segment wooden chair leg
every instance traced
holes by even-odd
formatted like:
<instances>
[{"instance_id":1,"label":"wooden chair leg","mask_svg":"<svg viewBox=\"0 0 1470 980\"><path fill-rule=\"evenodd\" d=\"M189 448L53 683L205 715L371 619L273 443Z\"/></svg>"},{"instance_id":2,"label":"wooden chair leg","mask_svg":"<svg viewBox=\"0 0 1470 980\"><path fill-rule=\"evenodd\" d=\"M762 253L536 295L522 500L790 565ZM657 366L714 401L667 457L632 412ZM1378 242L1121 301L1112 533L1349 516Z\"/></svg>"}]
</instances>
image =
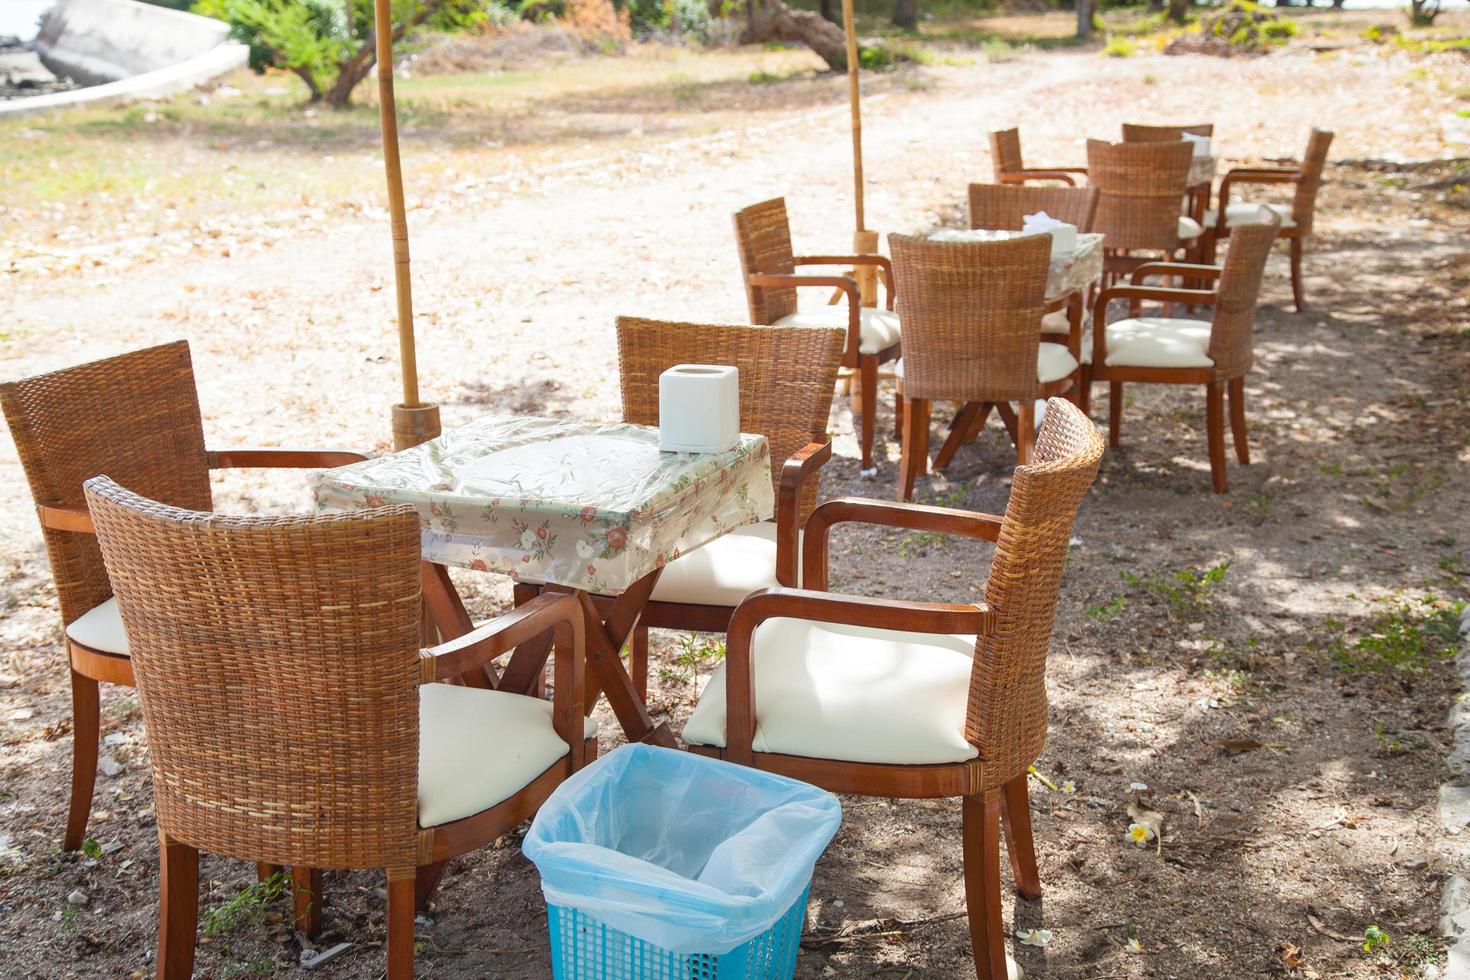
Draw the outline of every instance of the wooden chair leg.
<instances>
[{"instance_id":1,"label":"wooden chair leg","mask_svg":"<svg viewBox=\"0 0 1470 980\"><path fill-rule=\"evenodd\" d=\"M447 868L447 861L441 861L437 863L421 866L417 870L415 880L415 910L419 912L426 911L431 900Z\"/></svg>"},{"instance_id":2,"label":"wooden chair leg","mask_svg":"<svg viewBox=\"0 0 1470 980\"><path fill-rule=\"evenodd\" d=\"M1090 407L1092 383L1092 375L1091 366L1087 364L1082 364L1079 369L1078 391L1076 403L1084 415L1090 415Z\"/></svg>"},{"instance_id":3,"label":"wooden chair leg","mask_svg":"<svg viewBox=\"0 0 1470 980\"><path fill-rule=\"evenodd\" d=\"M322 926L322 915L324 875L321 869L295 867L291 872L295 930L309 937L315 937L320 934Z\"/></svg>"},{"instance_id":4,"label":"wooden chair leg","mask_svg":"<svg viewBox=\"0 0 1470 980\"><path fill-rule=\"evenodd\" d=\"M1244 401L1244 377L1231 379L1228 386L1230 420L1237 460L1244 465L1250 463Z\"/></svg>"},{"instance_id":5,"label":"wooden chair leg","mask_svg":"<svg viewBox=\"0 0 1470 980\"><path fill-rule=\"evenodd\" d=\"M1008 980L1000 888L1000 821L1001 801L999 789L985 791L983 796L973 795L962 798L964 881L974 961L978 980Z\"/></svg>"},{"instance_id":6,"label":"wooden chair leg","mask_svg":"<svg viewBox=\"0 0 1470 980\"><path fill-rule=\"evenodd\" d=\"M267 882L277 875L284 873L284 868L279 865L257 863L257 882L262 883Z\"/></svg>"},{"instance_id":7,"label":"wooden chair leg","mask_svg":"<svg viewBox=\"0 0 1470 980\"><path fill-rule=\"evenodd\" d=\"M1304 240L1300 237L1289 238L1290 246L1290 261L1292 289L1296 312L1302 312L1305 308L1303 292L1302 275L1302 261Z\"/></svg>"},{"instance_id":8,"label":"wooden chair leg","mask_svg":"<svg viewBox=\"0 0 1470 980\"><path fill-rule=\"evenodd\" d=\"M646 702L648 687L649 653L649 632L647 627L639 625L634 630L631 640L630 671L634 685L640 699Z\"/></svg>"},{"instance_id":9,"label":"wooden chair leg","mask_svg":"<svg viewBox=\"0 0 1470 980\"><path fill-rule=\"evenodd\" d=\"M1007 402L996 402L995 408L1010 437L1014 444L1019 438L1018 417Z\"/></svg>"},{"instance_id":10,"label":"wooden chair leg","mask_svg":"<svg viewBox=\"0 0 1470 980\"><path fill-rule=\"evenodd\" d=\"M898 499L905 501L911 500L917 478L927 469L928 457L928 433L931 411L930 401L920 399L906 399L905 414L905 426L903 434Z\"/></svg>"},{"instance_id":11,"label":"wooden chair leg","mask_svg":"<svg viewBox=\"0 0 1470 980\"><path fill-rule=\"evenodd\" d=\"M1016 886L1022 896L1031 900L1038 899L1043 895L1036 858L1028 794L1027 776L1023 775L1003 786L1004 807L1002 811L1003 826Z\"/></svg>"},{"instance_id":12,"label":"wooden chair leg","mask_svg":"<svg viewBox=\"0 0 1470 980\"><path fill-rule=\"evenodd\" d=\"M878 383L877 379L878 359L874 356L859 356L861 390L860 395L861 427L861 469L870 473L874 471L873 450Z\"/></svg>"},{"instance_id":13,"label":"wooden chair leg","mask_svg":"<svg viewBox=\"0 0 1470 980\"><path fill-rule=\"evenodd\" d=\"M1031 450L1035 437L1035 399L1027 399L1018 405L1018 430L1016 444L1018 464L1023 466L1029 462Z\"/></svg>"},{"instance_id":14,"label":"wooden chair leg","mask_svg":"<svg viewBox=\"0 0 1470 980\"><path fill-rule=\"evenodd\" d=\"M416 877L411 874L400 878L390 877L388 882L387 919L387 980L414 980L414 926Z\"/></svg>"},{"instance_id":15,"label":"wooden chair leg","mask_svg":"<svg viewBox=\"0 0 1470 980\"><path fill-rule=\"evenodd\" d=\"M903 429L903 406L904 400L903 381L900 377L896 382L894 398L894 431L896 438L901 441Z\"/></svg>"},{"instance_id":16,"label":"wooden chair leg","mask_svg":"<svg viewBox=\"0 0 1470 980\"><path fill-rule=\"evenodd\" d=\"M71 796L63 846L65 851L76 851L83 846L94 793L99 753L100 725L100 694L98 681L71 670L73 746Z\"/></svg>"},{"instance_id":17,"label":"wooden chair leg","mask_svg":"<svg viewBox=\"0 0 1470 980\"><path fill-rule=\"evenodd\" d=\"M192 977L198 913L198 852L193 848L160 835L160 890L159 923L156 976L160 980L188 980Z\"/></svg>"},{"instance_id":18,"label":"wooden chair leg","mask_svg":"<svg viewBox=\"0 0 1470 980\"><path fill-rule=\"evenodd\" d=\"M933 471L941 471L949 466L961 445L970 440L976 418L981 414L981 404L977 402L967 402L961 408L952 421L949 434L932 464ZM988 414L989 406L984 410Z\"/></svg>"},{"instance_id":19,"label":"wooden chair leg","mask_svg":"<svg viewBox=\"0 0 1470 980\"><path fill-rule=\"evenodd\" d=\"M1120 435L1123 404L1123 383L1119 381L1109 381L1109 446L1116 449L1120 444Z\"/></svg>"},{"instance_id":20,"label":"wooden chair leg","mask_svg":"<svg viewBox=\"0 0 1470 980\"><path fill-rule=\"evenodd\" d=\"M1228 493L1228 479L1226 469L1226 463L1224 427L1225 426L1224 385L1218 382L1206 385L1207 409L1206 413L1208 450L1214 489L1216 493Z\"/></svg>"}]
</instances>

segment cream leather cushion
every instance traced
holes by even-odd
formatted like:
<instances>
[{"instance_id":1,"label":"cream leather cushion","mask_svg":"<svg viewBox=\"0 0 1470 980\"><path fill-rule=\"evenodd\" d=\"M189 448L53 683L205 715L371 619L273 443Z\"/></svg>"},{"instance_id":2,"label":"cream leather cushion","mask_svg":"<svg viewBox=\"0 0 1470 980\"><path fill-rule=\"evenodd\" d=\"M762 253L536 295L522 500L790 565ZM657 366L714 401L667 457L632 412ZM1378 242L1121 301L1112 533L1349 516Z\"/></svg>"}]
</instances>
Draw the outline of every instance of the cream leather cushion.
<instances>
[{"instance_id":1,"label":"cream leather cushion","mask_svg":"<svg viewBox=\"0 0 1470 980\"><path fill-rule=\"evenodd\" d=\"M1066 310L1056 310L1044 315L1041 322L1041 333L1046 334L1053 334L1068 335L1070 331L1070 323Z\"/></svg>"},{"instance_id":2,"label":"cream leather cushion","mask_svg":"<svg viewBox=\"0 0 1470 980\"><path fill-rule=\"evenodd\" d=\"M754 749L760 751L857 762L919 764L964 762L976 758L979 751L963 737L975 637L932 635L776 618L760 624L753 637L755 698L757 718ZM711 678L682 734L685 743L723 747L726 743L725 665L721 665Z\"/></svg>"},{"instance_id":3,"label":"cream leather cushion","mask_svg":"<svg viewBox=\"0 0 1470 980\"><path fill-rule=\"evenodd\" d=\"M1038 382L1044 384L1060 380L1072 374L1078 368L1078 362L1063 344L1042 342L1038 346L1038 367L1037 372Z\"/></svg>"},{"instance_id":4,"label":"cream leather cushion","mask_svg":"<svg viewBox=\"0 0 1470 980\"><path fill-rule=\"evenodd\" d=\"M111 597L81 616L66 627L66 636L78 644L100 652L129 656L129 648L115 597Z\"/></svg>"},{"instance_id":5,"label":"cream leather cushion","mask_svg":"<svg viewBox=\"0 0 1470 980\"><path fill-rule=\"evenodd\" d=\"M1182 240L1189 240L1197 237L1203 232L1203 228L1200 223L1189 217L1185 216L1181 216L1178 220L1177 231L1177 237Z\"/></svg>"},{"instance_id":6,"label":"cream leather cushion","mask_svg":"<svg viewBox=\"0 0 1470 980\"><path fill-rule=\"evenodd\" d=\"M1211 333L1211 323L1203 321L1177 318L1142 317L1125 319L1109 324L1106 329L1107 348L1106 365L1113 366L1178 368L1211 368L1215 362L1207 355ZM1083 343L1083 361L1090 364L1092 347L1090 336Z\"/></svg>"},{"instance_id":7,"label":"cream leather cushion","mask_svg":"<svg viewBox=\"0 0 1470 980\"><path fill-rule=\"evenodd\" d=\"M653 601L709 605L736 606L754 591L776 587L776 523L767 521L740 527L705 545L666 564L652 594Z\"/></svg>"},{"instance_id":8,"label":"cream leather cushion","mask_svg":"<svg viewBox=\"0 0 1470 980\"><path fill-rule=\"evenodd\" d=\"M1296 226L1291 205L1282 204L1234 203L1226 207L1226 227L1237 227L1241 225L1261 222L1261 209L1265 208L1276 215L1282 229L1292 228ZM1205 227L1215 228L1218 221L1218 210L1212 209L1205 213Z\"/></svg>"},{"instance_id":9,"label":"cream leather cushion","mask_svg":"<svg viewBox=\"0 0 1470 980\"><path fill-rule=\"evenodd\" d=\"M418 822L423 827L437 826L484 811L514 795L568 753L568 745L554 732L551 702L511 693L433 683L420 686L420 734L418 780ZM584 737L591 737L597 733L597 723L589 717L584 722Z\"/></svg>"},{"instance_id":10,"label":"cream leather cushion","mask_svg":"<svg viewBox=\"0 0 1470 980\"><path fill-rule=\"evenodd\" d=\"M865 307L860 310L860 341L859 352L863 354L876 354L898 343L900 339L900 322L896 312L875 308ZM840 327L845 330L848 326L848 312L845 303L799 311L775 321L777 326Z\"/></svg>"}]
</instances>

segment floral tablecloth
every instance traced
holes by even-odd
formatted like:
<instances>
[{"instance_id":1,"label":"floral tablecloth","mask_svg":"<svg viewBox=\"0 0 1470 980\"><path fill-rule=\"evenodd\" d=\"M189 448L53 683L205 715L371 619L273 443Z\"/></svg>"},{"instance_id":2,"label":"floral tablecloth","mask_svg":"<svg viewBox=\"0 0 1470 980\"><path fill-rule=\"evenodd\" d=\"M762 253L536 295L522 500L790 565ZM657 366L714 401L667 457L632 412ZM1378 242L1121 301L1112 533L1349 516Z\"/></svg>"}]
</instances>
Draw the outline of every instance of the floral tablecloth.
<instances>
[{"instance_id":1,"label":"floral tablecloth","mask_svg":"<svg viewBox=\"0 0 1470 980\"><path fill-rule=\"evenodd\" d=\"M1046 290L1046 301L1051 302L1086 287L1101 277L1103 269L1103 235L1098 233L1079 233L1074 251L1053 257L1050 265ZM994 241L1018 237L1022 232L1011 230L979 229L943 229L930 235L930 240L960 242Z\"/></svg>"},{"instance_id":2,"label":"floral tablecloth","mask_svg":"<svg viewBox=\"0 0 1470 980\"><path fill-rule=\"evenodd\" d=\"M521 417L487 417L452 430L427 443L399 453L311 474L317 510L353 510L398 503L410 504L420 512L425 560L509 575L521 581L550 582L605 594L619 593L661 565L739 526L770 518L775 507L766 437L744 434L735 450L701 454L659 452L656 427Z\"/></svg>"},{"instance_id":3,"label":"floral tablecloth","mask_svg":"<svg viewBox=\"0 0 1470 980\"><path fill-rule=\"evenodd\" d=\"M1212 155L1192 157L1186 185L1191 188L1211 185L1216 169L1216 157Z\"/></svg>"}]
</instances>

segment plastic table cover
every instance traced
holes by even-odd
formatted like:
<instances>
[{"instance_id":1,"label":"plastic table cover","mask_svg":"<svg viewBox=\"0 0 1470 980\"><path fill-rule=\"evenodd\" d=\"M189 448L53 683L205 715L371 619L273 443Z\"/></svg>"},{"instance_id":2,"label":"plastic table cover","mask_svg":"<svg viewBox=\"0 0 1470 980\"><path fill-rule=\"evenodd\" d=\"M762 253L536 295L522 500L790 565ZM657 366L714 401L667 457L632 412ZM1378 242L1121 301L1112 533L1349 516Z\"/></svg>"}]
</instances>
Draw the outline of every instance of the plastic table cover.
<instances>
[{"instance_id":1,"label":"plastic table cover","mask_svg":"<svg viewBox=\"0 0 1470 980\"><path fill-rule=\"evenodd\" d=\"M1087 287L1103 274L1103 235L1099 233L1080 233L1077 237L1077 245L1074 251L1053 257L1050 265L1046 290L1046 301L1051 302ZM974 229L943 229L930 235L930 240L937 241L964 242L994 241L1018 237L1023 233L1012 230Z\"/></svg>"},{"instance_id":2,"label":"plastic table cover","mask_svg":"<svg viewBox=\"0 0 1470 980\"><path fill-rule=\"evenodd\" d=\"M487 417L454 429L425 444L399 453L311 474L316 510L354 510L402 503L412 505L420 515L425 560L509 575L520 581L548 583L616 595L663 564L742 525L770 518L775 507L766 437L743 434L736 449L720 453L660 453L657 427L526 417Z\"/></svg>"}]
</instances>

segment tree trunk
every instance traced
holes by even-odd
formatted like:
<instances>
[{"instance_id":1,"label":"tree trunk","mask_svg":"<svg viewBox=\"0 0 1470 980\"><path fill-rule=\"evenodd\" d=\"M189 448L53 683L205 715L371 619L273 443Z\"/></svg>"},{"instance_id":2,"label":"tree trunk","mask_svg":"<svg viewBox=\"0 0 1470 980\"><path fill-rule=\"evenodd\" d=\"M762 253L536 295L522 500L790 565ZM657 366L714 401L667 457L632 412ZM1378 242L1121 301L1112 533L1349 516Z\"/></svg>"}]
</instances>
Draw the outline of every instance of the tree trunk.
<instances>
[{"instance_id":1,"label":"tree trunk","mask_svg":"<svg viewBox=\"0 0 1470 980\"><path fill-rule=\"evenodd\" d=\"M845 71L847 67L845 36L841 28L825 20L816 12L791 9L783 0L747 0L748 19L747 28L740 41L746 44L762 43L773 40L798 41L807 45L825 61L833 71Z\"/></svg>"},{"instance_id":2,"label":"tree trunk","mask_svg":"<svg viewBox=\"0 0 1470 980\"><path fill-rule=\"evenodd\" d=\"M1189 7L1189 0L1168 0L1168 15L1170 20L1178 24L1186 23Z\"/></svg>"},{"instance_id":3,"label":"tree trunk","mask_svg":"<svg viewBox=\"0 0 1470 980\"><path fill-rule=\"evenodd\" d=\"M1080 40L1087 40L1092 35L1092 0L1075 0L1075 5L1077 22L1076 29L1076 37Z\"/></svg>"},{"instance_id":4,"label":"tree trunk","mask_svg":"<svg viewBox=\"0 0 1470 980\"><path fill-rule=\"evenodd\" d=\"M894 13L891 21L894 26L910 30L916 27L918 12L918 0L897 0Z\"/></svg>"},{"instance_id":5,"label":"tree trunk","mask_svg":"<svg viewBox=\"0 0 1470 980\"><path fill-rule=\"evenodd\" d=\"M836 12L833 0L820 0L819 9L821 16L826 20L840 26L840 22Z\"/></svg>"}]
</instances>

